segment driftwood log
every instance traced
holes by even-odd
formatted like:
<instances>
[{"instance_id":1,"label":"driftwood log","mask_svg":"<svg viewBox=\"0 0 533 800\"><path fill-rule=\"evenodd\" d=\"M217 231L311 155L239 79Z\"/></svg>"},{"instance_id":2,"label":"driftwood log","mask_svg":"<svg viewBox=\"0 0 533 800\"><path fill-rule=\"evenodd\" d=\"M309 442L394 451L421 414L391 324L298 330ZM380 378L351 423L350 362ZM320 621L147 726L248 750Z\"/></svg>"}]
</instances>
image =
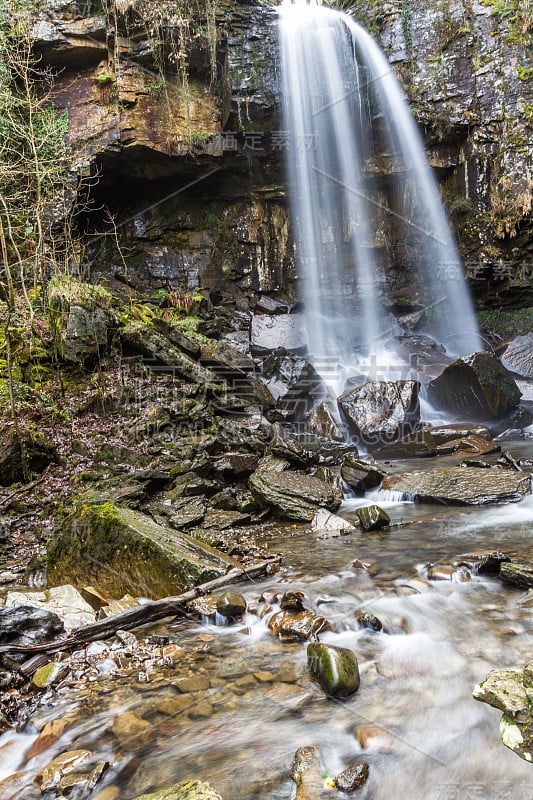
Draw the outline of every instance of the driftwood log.
<instances>
[{"instance_id":1,"label":"driftwood log","mask_svg":"<svg viewBox=\"0 0 533 800\"><path fill-rule=\"evenodd\" d=\"M196 598L233 583L243 580L251 580L274 573L279 569L281 559L270 559L253 565L245 569L234 568L223 576L207 582L177 596L171 596L158 600L149 602L127 610L105 619L74 630L67 636L49 641L28 645L0 644L0 655L21 654L34 655L69 650L83 645L88 642L109 638L119 630L127 630L157 621L166 617L187 614L187 604Z\"/></svg>"}]
</instances>

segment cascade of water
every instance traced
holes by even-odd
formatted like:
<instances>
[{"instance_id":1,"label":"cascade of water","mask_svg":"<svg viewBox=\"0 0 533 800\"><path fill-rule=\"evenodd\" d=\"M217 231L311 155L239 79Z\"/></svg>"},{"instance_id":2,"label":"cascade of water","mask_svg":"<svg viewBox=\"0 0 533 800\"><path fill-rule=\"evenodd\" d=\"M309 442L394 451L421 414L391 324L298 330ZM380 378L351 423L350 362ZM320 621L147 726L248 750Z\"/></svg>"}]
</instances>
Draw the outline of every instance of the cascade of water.
<instances>
[{"instance_id":1,"label":"cascade of water","mask_svg":"<svg viewBox=\"0 0 533 800\"><path fill-rule=\"evenodd\" d=\"M427 307L427 332L444 345L451 354L464 354L481 349L472 305L464 279L461 261L443 209L435 179L425 156L422 141L391 68L372 38L350 16L315 3L287 2L280 8L281 67L284 98L284 125L288 134L288 171L306 313L309 355L317 366L335 361L348 367L371 354L390 355L394 325L384 307L387 302L387 276L383 268L391 232L405 244L405 252L417 251L417 274L407 280L420 285L421 298ZM385 184L376 182L377 164L381 173L387 164Z\"/></svg>"}]
</instances>

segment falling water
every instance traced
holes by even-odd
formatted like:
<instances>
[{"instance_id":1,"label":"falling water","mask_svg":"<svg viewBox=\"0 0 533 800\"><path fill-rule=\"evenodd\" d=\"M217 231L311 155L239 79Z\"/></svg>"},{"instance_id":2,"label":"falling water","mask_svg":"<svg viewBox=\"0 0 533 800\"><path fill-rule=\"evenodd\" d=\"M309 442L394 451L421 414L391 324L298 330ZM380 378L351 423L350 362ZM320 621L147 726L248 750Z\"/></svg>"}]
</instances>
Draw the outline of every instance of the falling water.
<instances>
[{"instance_id":1,"label":"falling water","mask_svg":"<svg viewBox=\"0 0 533 800\"><path fill-rule=\"evenodd\" d=\"M421 284L421 297L426 307L426 332L445 345L449 353L461 355L481 349L472 305L464 279L462 265L417 128L392 70L372 38L349 15L314 4L287 2L280 9L281 62L284 99L284 125L288 134L288 169L305 303L309 353L315 364L337 362L348 368L368 355L390 353L395 324L384 308L387 302L387 277L383 268L383 257L375 254L390 247L390 230L396 239L408 242L417 255L415 284ZM376 180L376 165L387 173L384 189Z\"/></svg>"}]
</instances>

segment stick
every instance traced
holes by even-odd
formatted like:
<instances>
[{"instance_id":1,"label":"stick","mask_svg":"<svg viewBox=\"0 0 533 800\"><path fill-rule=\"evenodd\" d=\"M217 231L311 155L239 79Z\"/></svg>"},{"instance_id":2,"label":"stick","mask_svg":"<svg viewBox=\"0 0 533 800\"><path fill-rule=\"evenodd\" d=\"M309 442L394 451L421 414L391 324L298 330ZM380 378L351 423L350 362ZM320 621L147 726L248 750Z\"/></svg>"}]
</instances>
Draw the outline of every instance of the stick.
<instances>
[{"instance_id":1,"label":"stick","mask_svg":"<svg viewBox=\"0 0 533 800\"><path fill-rule=\"evenodd\" d=\"M26 654L51 653L74 648L84 643L108 638L120 630L127 630L171 616L184 613L184 607L191 601L198 597L242 579L252 580L265 574L276 572L280 564L280 559L271 559L254 565L247 569L234 568L225 575L200 585L182 594L150 602L122 612L111 617L74 630L67 637L47 642L42 642L32 645L0 645L0 656L11 653L22 653Z\"/></svg>"},{"instance_id":2,"label":"stick","mask_svg":"<svg viewBox=\"0 0 533 800\"><path fill-rule=\"evenodd\" d=\"M522 468L514 458L509 451L504 451L502 455L506 462L515 470L521 472Z\"/></svg>"}]
</instances>

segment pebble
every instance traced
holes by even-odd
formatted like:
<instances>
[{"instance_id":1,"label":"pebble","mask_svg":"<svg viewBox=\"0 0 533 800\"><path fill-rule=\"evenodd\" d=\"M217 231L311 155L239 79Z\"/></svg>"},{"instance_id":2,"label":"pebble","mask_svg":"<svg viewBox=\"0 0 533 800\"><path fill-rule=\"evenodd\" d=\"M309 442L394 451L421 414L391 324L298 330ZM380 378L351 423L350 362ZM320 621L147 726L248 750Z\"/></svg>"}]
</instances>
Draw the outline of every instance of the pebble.
<instances>
[{"instance_id":1,"label":"pebble","mask_svg":"<svg viewBox=\"0 0 533 800\"><path fill-rule=\"evenodd\" d=\"M133 712L129 711L121 713L116 717L110 729L120 743L129 747L136 747L149 742L153 735L153 726Z\"/></svg>"}]
</instances>

